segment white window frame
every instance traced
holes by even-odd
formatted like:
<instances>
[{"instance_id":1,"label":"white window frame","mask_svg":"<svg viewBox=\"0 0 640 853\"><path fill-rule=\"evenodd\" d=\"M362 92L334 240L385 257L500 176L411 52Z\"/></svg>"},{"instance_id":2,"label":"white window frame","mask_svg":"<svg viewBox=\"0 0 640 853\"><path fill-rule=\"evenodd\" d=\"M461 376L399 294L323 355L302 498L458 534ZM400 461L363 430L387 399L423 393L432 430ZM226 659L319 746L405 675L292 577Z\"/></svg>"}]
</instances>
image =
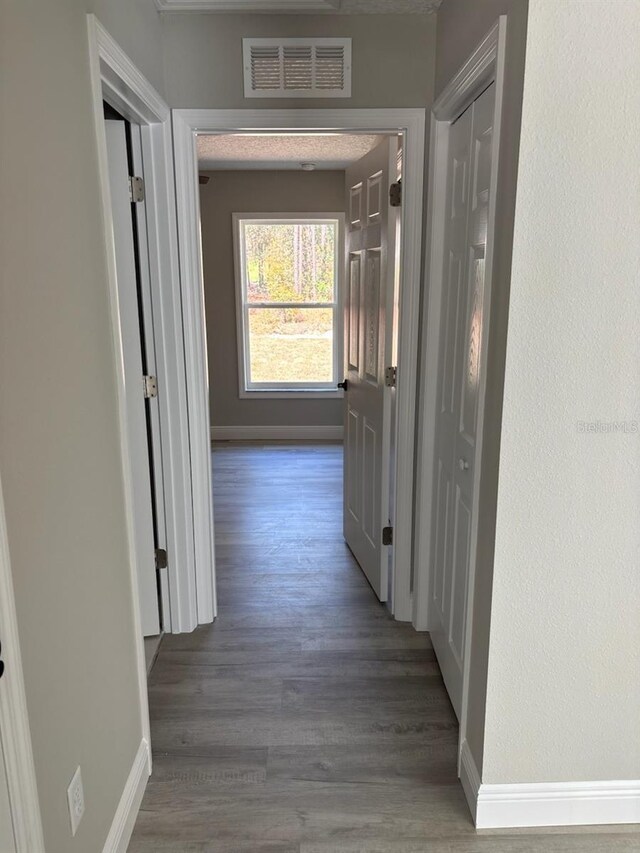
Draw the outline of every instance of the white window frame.
<instances>
[{"instance_id":1,"label":"white window frame","mask_svg":"<svg viewBox=\"0 0 640 853\"><path fill-rule=\"evenodd\" d=\"M293 213L272 212L268 213L232 213L233 224L238 364L239 398L260 398L285 399L337 398L342 396L342 391L338 389L336 383L341 380L343 343L343 318L342 305L344 254L344 222L345 216L343 212L301 212ZM248 303L246 296L246 261L241 233L242 225L266 222L274 224L299 224L307 222L328 223L337 223L335 262L334 298L332 303ZM251 307L313 308L332 307L334 339L333 354L333 380L329 383L287 383L286 387L279 383L253 383L249 381L249 353L248 312Z\"/></svg>"}]
</instances>

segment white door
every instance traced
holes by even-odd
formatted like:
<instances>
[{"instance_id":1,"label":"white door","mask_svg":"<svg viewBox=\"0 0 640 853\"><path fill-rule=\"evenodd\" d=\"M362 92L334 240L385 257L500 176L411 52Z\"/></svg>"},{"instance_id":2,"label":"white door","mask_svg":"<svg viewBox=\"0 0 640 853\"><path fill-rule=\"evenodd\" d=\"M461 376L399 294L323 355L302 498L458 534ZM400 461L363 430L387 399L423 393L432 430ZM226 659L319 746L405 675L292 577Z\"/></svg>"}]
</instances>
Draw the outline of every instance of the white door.
<instances>
[{"instance_id":1,"label":"white door","mask_svg":"<svg viewBox=\"0 0 640 853\"><path fill-rule=\"evenodd\" d=\"M384 433L385 316L386 312L389 187L389 139L385 140L346 171L347 223L346 240L347 274L345 301L345 376L346 380L344 418L344 537L379 599L385 602L388 592L388 571L387 548L382 545L382 530L388 520L388 477L383 478L383 465L388 463L388 437Z\"/></svg>"},{"instance_id":2,"label":"white door","mask_svg":"<svg viewBox=\"0 0 640 853\"><path fill-rule=\"evenodd\" d=\"M143 369L133 225L129 188L129 173L125 127L123 121L105 120L116 260L116 266L124 364L127 418L127 429L133 484L135 545L136 549L141 616L144 636L157 635L160 631L158 596L156 574L152 498L150 477L149 452L143 380Z\"/></svg>"},{"instance_id":3,"label":"white door","mask_svg":"<svg viewBox=\"0 0 640 853\"><path fill-rule=\"evenodd\" d=\"M1 737L0 739L0 853L16 853L17 849L14 834L12 821L7 779Z\"/></svg>"},{"instance_id":4,"label":"white door","mask_svg":"<svg viewBox=\"0 0 640 853\"><path fill-rule=\"evenodd\" d=\"M389 206L388 237L388 251L385 332L385 370L388 365L397 369L398 361L399 301L400 288L402 209L400 205ZM395 384L385 383L384 431L385 441L383 453L388 459L388 464L383 466L383 495L388 494L386 523L393 529L395 525L396 484L397 430L397 397ZM391 182L402 182L403 149L397 136L389 139L389 168ZM386 547L388 572L387 585L387 605L393 615L395 612L394 587L395 555L393 543Z\"/></svg>"},{"instance_id":5,"label":"white door","mask_svg":"<svg viewBox=\"0 0 640 853\"><path fill-rule=\"evenodd\" d=\"M439 664L455 711L460 716L462 693L473 490L474 486L480 355L484 306L484 267L491 170L491 150L495 89L493 84L451 125L448 150L444 266L440 324L434 479L434 504L432 546L433 581L429 601L430 633Z\"/></svg>"}]
</instances>

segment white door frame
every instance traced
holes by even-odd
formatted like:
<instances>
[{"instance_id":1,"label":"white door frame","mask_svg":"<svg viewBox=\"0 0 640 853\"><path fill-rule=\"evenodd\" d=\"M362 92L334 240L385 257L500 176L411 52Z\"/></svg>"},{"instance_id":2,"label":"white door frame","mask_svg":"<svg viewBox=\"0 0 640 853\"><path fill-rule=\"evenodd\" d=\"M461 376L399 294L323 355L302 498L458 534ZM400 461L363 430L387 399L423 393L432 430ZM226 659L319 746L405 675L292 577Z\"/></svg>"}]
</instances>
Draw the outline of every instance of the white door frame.
<instances>
[{"instance_id":1,"label":"white door frame","mask_svg":"<svg viewBox=\"0 0 640 853\"><path fill-rule=\"evenodd\" d=\"M95 17L89 13L88 20L90 63L107 258L115 355L118 377L119 412L126 512L129 529L131 566L135 589L136 568L133 550L131 475L125 429L126 422L119 310L102 101L106 101L126 119L140 126L145 187L154 339L158 377L160 423L167 547L169 568L161 577L165 630L175 633L192 631L199 623L196 596L193 507L186 380L184 370L184 349L175 210L175 192L170 112L168 106ZM146 676L142 638L138 630L140 641L138 653L146 709ZM138 615L138 601L136 597L136 619Z\"/></svg>"},{"instance_id":2,"label":"white door frame","mask_svg":"<svg viewBox=\"0 0 640 853\"><path fill-rule=\"evenodd\" d=\"M201 253L197 154L195 143L196 133L289 132L322 131L362 133L403 131L405 136L405 176L403 182L402 277L400 309L397 396L397 489L394 539L395 561L393 600L395 618L409 622L412 617L411 573L412 558L415 424L418 354L423 191L425 110L421 109L300 109L193 110L173 110L174 143L181 273L185 311L185 341L190 412L197 413L197 423L191 423L194 490L201 508L195 518L196 540L205 555L213 554L213 521L211 499L210 443L206 341Z\"/></svg>"},{"instance_id":3,"label":"white door frame","mask_svg":"<svg viewBox=\"0 0 640 853\"><path fill-rule=\"evenodd\" d=\"M28 717L17 623L2 487L0 482L0 638L5 669L0 685L0 735L6 768L0 767L0 773L6 772L14 834L18 853L45 853L32 747Z\"/></svg>"},{"instance_id":4,"label":"white door frame","mask_svg":"<svg viewBox=\"0 0 640 853\"><path fill-rule=\"evenodd\" d=\"M472 464L475 475L473 492L470 558L466 608L465 651L460 727L460 749L466 740L469 674L476 558L478 546L478 519L488 350L494 270L493 266L496 212L496 198L504 84L507 17L503 14L433 104L431 122L429 190L427 216L426 301L426 328L421 363L418 464L416 520L416 568L414 590L414 624L418 630L429 630L428 604L433 574L430 563L433 502L437 378L434 371L438 363L440 324L445 262L444 251L448 139L450 126L492 82L496 85L492 146L492 167L485 262L485 304L480 357L480 378L475 458Z\"/></svg>"}]
</instances>

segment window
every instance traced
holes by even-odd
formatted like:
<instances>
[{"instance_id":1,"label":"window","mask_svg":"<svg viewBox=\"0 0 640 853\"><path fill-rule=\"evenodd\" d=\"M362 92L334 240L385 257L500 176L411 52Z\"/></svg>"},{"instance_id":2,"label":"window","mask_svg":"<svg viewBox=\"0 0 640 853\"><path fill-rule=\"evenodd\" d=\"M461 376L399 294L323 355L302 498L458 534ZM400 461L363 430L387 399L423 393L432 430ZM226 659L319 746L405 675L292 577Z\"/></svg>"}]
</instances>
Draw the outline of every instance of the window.
<instances>
[{"instance_id":1,"label":"window","mask_svg":"<svg viewBox=\"0 0 640 853\"><path fill-rule=\"evenodd\" d=\"M239 352L240 396L248 396L257 392L300 395L336 393L340 360L339 280L341 259L342 214L308 214L303 217L264 214L247 216L234 213L234 236L236 248L236 276Z\"/></svg>"}]
</instances>

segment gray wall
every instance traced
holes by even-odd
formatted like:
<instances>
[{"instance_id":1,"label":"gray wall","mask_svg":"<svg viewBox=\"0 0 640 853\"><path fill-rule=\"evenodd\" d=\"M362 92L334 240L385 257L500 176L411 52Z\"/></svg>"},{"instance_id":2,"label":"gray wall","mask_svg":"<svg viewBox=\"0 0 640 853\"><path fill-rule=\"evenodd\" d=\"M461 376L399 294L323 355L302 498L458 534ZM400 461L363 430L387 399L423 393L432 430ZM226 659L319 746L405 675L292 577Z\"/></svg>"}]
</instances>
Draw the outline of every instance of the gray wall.
<instances>
[{"instance_id":1,"label":"gray wall","mask_svg":"<svg viewBox=\"0 0 640 853\"><path fill-rule=\"evenodd\" d=\"M313 108L412 107L429 105L432 99L436 22L434 15L169 15L163 21L164 48L167 94L170 105L182 108ZM352 97L348 99L276 99L244 99L242 76L242 37L274 37L279 36L337 36L353 38L353 78Z\"/></svg>"},{"instance_id":2,"label":"gray wall","mask_svg":"<svg viewBox=\"0 0 640 853\"><path fill-rule=\"evenodd\" d=\"M162 18L155 8L155 4L146 0L85 0L86 10L95 14L100 22L132 60L152 85L163 95L165 90L164 81L163 56L161 47L163 23Z\"/></svg>"},{"instance_id":3,"label":"gray wall","mask_svg":"<svg viewBox=\"0 0 640 853\"><path fill-rule=\"evenodd\" d=\"M435 77L435 91L437 96L486 34L501 14L522 15L526 18L527 0L444 0L437 14L437 43Z\"/></svg>"},{"instance_id":4,"label":"gray wall","mask_svg":"<svg viewBox=\"0 0 640 853\"><path fill-rule=\"evenodd\" d=\"M296 172L292 171L210 171L211 181L200 189L205 298L210 384L211 426L304 425L341 425L343 416L341 399L285 400L239 398L232 218L234 212L260 213L269 212L336 212L345 210L345 180L343 171Z\"/></svg>"},{"instance_id":5,"label":"gray wall","mask_svg":"<svg viewBox=\"0 0 640 853\"><path fill-rule=\"evenodd\" d=\"M483 769L485 714L492 597L494 546L505 359L511 276L511 262L516 191L526 36L527 0L482 0L445 0L438 14L436 66L437 94L441 91L502 13L508 15L508 29L503 124L496 204L496 234L494 252L494 269L495 273L490 322L492 331L488 362L485 425L482 452L482 473L480 486L479 537L473 610L473 636L471 649L467 740L479 772Z\"/></svg>"},{"instance_id":6,"label":"gray wall","mask_svg":"<svg viewBox=\"0 0 640 853\"><path fill-rule=\"evenodd\" d=\"M96 8L145 73L161 86L159 20L148 0L120 0L90 4L76 0L25 0L2 4L0 60L2 111L1 139L0 196L3 210L0 231L0 463L28 704L47 853L100 853L142 736L136 677L131 589L121 470L115 367L89 75L86 12ZM66 790L77 765L81 764L87 808L75 839L70 834Z\"/></svg>"}]
</instances>

